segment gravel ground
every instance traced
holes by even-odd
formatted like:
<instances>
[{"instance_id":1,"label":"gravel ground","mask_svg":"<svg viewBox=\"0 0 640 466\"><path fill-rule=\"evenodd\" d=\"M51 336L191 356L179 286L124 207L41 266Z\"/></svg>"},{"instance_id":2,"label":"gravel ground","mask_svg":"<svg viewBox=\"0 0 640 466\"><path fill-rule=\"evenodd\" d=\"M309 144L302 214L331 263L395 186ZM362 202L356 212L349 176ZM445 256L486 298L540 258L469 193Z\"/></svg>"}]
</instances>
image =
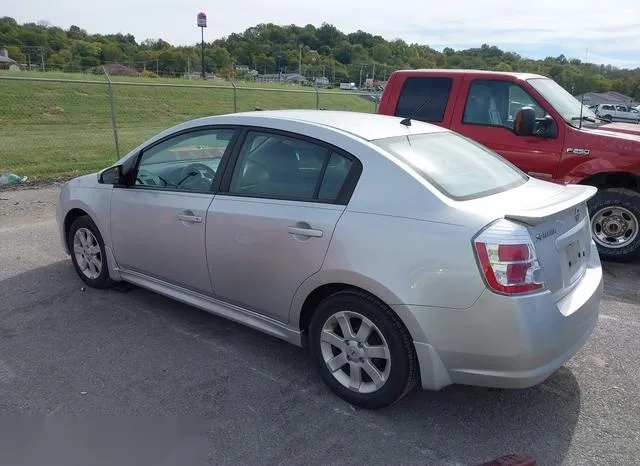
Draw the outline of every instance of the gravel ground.
<instances>
[{"instance_id":1,"label":"gravel ground","mask_svg":"<svg viewBox=\"0 0 640 466\"><path fill-rule=\"evenodd\" d=\"M605 297L598 326L591 340L573 359L541 385L528 390L509 391L453 386L438 392L415 392L392 408L376 411L357 410L330 394L311 367L302 349L138 288L128 291L81 291L81 282L60 247L54 218L57 186L36 189L0 190L0 412L7 415L21 414L20 421L4 429L0 444L4 464L49 464L76 464L68 459L72 452L80 465L91 445L103 453L85 464L163 464L204 464L187 458L185 451L196 457L208 456L210 464L475 464L509 453L533 456L539 464L633 464L640 458L640 409L637 402L640 382L640 267L636 265L605 265ZM30 427L28 414L55 415L54 429ZM124 456L137 455L135 463L124 462ZM55 454L65 454L65 461L54 462ZM29 438L28 449L17 448ZM47 453L45 463L34 461ZM180 458L170 461L169 451Z\"/></svg>"}]
</instances>

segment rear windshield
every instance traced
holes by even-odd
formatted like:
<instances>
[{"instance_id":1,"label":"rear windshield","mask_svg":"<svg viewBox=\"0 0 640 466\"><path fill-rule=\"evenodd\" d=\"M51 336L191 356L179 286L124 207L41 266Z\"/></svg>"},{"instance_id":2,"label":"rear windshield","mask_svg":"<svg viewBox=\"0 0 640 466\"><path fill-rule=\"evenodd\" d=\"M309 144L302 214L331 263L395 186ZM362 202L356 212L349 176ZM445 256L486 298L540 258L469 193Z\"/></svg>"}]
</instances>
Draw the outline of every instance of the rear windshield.
<instances>
[{"instance_id":1,"label":"rear windshield","mask_svg":"<svg viewBox=\"0 0 640 466\"><path fill-rule=\"evenodd\" d=\"M528 180L528 176L494 152L467 138L452 132L439 132L426 134L411 135L380 139L371 142L404 162L445 195L455 200L465 200L477 198L501 192L523 184Z\"/></svg>"}]
</instances>

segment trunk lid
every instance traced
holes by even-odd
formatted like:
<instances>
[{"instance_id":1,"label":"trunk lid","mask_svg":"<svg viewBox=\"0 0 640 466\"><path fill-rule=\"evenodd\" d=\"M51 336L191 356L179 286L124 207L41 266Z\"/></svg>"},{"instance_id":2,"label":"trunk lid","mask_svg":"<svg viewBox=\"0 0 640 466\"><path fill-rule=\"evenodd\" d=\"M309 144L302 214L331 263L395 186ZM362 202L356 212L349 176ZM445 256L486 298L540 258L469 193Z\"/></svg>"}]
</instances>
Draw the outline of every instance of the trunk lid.
<instances>
[{"instance_id":1,"label":"trunk lid","mask_svg":"<svg viewBox=\"0 0 640 466\"><path fill-rule=\"evenodd\" d=\"M554 292L569 288L584 274L591 254L591 229L587 202L597 191L596 187L577 185L568 185L555 195L541 201L538 206L526 208L512 208L505 211L504 218L527 225L541 266L546 288Z\"/></svg>"},{"instance_id":2,"label":"trunk lid","mask_svg":"<svg viewBox=\"0 0 640 466\"><path fill-rule=\"evenodd\" d=\"M598 191L595 187L580 185L560 185L537 180L532 178L525 184L502 193L466 202L465 210L478 213L491 221L501 217L527 226L541 268L546 290L563 295L585 272L591 252L591 226L586 203Z\"/></svg>"}]
</instances>

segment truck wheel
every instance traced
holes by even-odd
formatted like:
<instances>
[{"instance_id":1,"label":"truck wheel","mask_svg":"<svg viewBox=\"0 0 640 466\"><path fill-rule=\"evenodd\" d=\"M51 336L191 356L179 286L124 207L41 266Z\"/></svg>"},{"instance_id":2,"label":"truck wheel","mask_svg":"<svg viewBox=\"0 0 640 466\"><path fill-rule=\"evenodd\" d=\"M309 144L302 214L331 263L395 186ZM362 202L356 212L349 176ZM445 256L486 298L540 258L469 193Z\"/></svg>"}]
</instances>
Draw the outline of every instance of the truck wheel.
<instances>
[{"instance_id":1,"label":"truck wheel","mask_svg":"<svg viewBox=\"0 0 640 466\"><path fill-rule=\"evenodd\" d=\"M612 119L612 115L605 115L604 114L603 119L609 122L611 122L613 118Z\"/></svg>"},{"instance_id":2,"label":"truck wheel","mask_svg":"<svg viewBox=\"0 0 640 466\"><path fill-rule=\"evenodd\" d=\"M616 188L600 190L588 203L591 220L592 235L602 260L621 262L627 262L640 257L640 236L639 232L640 220L640 193L628 189Z\"/></svg>"}]
</instances>

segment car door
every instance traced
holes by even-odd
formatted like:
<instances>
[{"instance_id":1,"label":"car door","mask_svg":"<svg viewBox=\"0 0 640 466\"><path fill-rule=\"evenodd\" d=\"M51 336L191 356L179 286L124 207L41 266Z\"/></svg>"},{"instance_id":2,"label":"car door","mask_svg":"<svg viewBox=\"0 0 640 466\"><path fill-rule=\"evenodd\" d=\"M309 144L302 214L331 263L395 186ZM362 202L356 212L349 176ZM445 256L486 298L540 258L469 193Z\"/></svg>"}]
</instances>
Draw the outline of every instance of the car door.
<instances>
[{"instance_id":1,"label":"car door","mask_svg":"<svg viewBox=\"0 0 640 466\"><path fill-rule=\"evenodd\" d=\"M602 118L605 119L609 119L611 120L615 118L616 114L615 107L612 105L606 104L602 104L604 105L600 105L597 115Z\"/></svg>"},{"instance_id":2,"label":"car door","mask_svg":"<svg viewBox=\"0 0 640 466\"><path fill-rule=\"evenodd\" d=\"M615 113L616 118L622 121L631 121L635 120L635 114L630 112L632 109L626 106L622 105L617 105L615 106L616 110L616 115Z\"/></svg>"},{"instance_id":3,"label":"car door","mask_svg":"<svg viewBox=\"0 0 640 466\"><path fill-rule=\"evenodd\" d=\"M542 105L517 83L498 79L477 79L467 78L463 87L467 92L467 97L464 107L457 108L452 129L482 144L498 153L518 167L532 176L544 179L555 178L563 147L563 127L554 123L556 133L553 137L531 136L518 136L513 133L513 125L516 112L525 105L533 107L539 119L548 114Z\"/></svg>"},{"instance_id":4,"label":"car door","mask_svg":"<svg viewBox=\"0 0 640 466\"><path fill-rule=\"evenodd\" d=\"M357 160L320 142L284 133L250 129L232 158L220 191L209 208L206 233L207 253L214 294L221 299L284 322L288 321L290 304L296 290L303 281L321 268L335 227L344 210L353 187L354 175L360 166Z\"/></svg>"},{"instance_id":5,"label":"car door","mask_svg":"<svg viewBox=\"0 0 640 466\"><path fill-rule=\"evenodd\" d=\"M205 252L205 232L207 211L214 197L213 189L214 179L219 181L221 164L235 134L235 129L226 127L207 127L180 133L142 150L128 186L114 188L111 200L111 236L116 260L120 268L126 271L138 273L199 292L212 293Z\"/></svg>"}]
</instances>

